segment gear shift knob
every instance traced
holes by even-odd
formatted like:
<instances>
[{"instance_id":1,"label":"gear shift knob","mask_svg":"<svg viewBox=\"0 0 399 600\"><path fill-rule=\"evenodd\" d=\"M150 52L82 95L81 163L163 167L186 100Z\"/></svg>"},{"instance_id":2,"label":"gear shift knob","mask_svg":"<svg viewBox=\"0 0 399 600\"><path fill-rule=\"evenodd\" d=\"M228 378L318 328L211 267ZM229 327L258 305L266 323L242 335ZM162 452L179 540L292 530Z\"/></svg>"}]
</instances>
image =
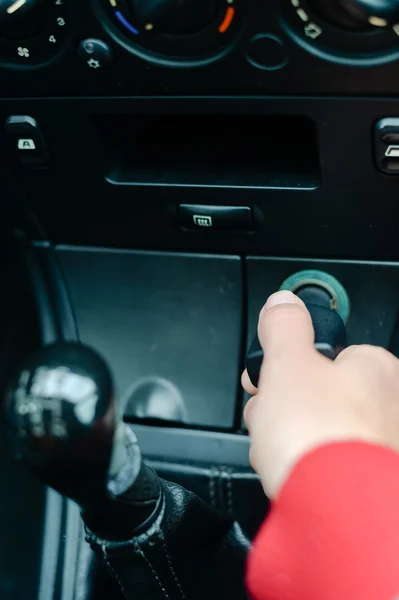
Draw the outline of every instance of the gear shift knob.
<instances>
[{"instance_id":1,"label":"gear shift knob","mask_svg":"<svg viewBox=\"0 0 399 600\"><path fill-rule=\"evenodd\" d=\"M27 359L10 385L5 400L5 415L9 438L15 455L21 459L49 485L62 494L76 501L82 507L83 517L90 528L106 537L118 538L131 535L136 526L149 516L157 503L158 483L155 474L142 463L140 449L134 434L117 416L113 392L112 378L106 364L98 354L89 348L77 343L60 343L43 348ZM141 505L132 510L137 494L144 487L151 490L151 501Z\"/></svg>"},{"instance_id":2,"label":"gear shift knob","mask_svg":"<svg viewBox=\"0 0 399 600\"><path fill-rule=\"evenodd\" d=\"M92 349L73 343L44 347L27 360L9 388L5 408L9 434L16 454L35 469L49 484L69 497L75 497L75 489L86 486L89 476L92 487L105 486L113 449L114 436L117 428L111 376L103 360Z\"/></svg>"}]
</instances>

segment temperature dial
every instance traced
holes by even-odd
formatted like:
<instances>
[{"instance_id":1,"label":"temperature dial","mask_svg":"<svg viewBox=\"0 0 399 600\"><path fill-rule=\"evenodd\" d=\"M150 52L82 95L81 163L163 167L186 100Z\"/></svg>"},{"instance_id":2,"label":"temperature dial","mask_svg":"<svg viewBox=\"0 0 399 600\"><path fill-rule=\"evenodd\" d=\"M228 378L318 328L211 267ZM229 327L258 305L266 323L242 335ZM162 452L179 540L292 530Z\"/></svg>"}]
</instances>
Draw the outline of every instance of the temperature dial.
<instances>
[{"instance_id":1,"label":"temperature dial","mask_svg":"<svg viewBox=\"0 0 399 600\"><path fill-rule=\"evenodd\" d=\"M216 60L228 52L240 29L241 14L246 0L98 0L94 5L100 21L114 40L138 56L152 63L170 66L189 67L201 66Z\"/></svg>"},{"instance_id":2,"label":"temperature dial","mask_svg":"<svg viewBox=\"0 0 399 600\"><path fill-rule=\"evenodd\" d=\"M217 9L217 0L128 0L131 7L132 14L136 16L137 20L145 26L152 26L161 33L173 35L189 35L200 31L209 25L215 16Z\"/></svg>"}]
</instances>

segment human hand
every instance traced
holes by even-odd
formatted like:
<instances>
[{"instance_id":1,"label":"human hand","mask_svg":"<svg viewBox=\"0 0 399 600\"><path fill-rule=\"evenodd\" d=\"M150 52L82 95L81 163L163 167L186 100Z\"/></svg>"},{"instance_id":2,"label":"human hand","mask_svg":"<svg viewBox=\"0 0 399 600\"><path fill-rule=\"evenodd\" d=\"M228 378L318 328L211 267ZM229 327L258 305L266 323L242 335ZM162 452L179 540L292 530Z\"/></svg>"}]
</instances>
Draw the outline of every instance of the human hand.
<instances>
[{"instance_id":1,"label":"human hand","mask_svg":"<svg viewBox=\"0 0 399 600\"><path fill-rule=\"evenodd\" d=\"M250 456L251 464L260 476L266 493L271 499L275 498L294 465L308 452L323 444L342 441L362 441L383 445L399 452L399 360L382 348L370 346L352 346L343 351L334 362L319 354L314 346L314 331L310 316L303 302L294 294L284 291L271 296L260 313L258 329L258 336L264 351L264 357L258 389L252 385L245 370L242 379L243 387L252 397L245 408L244 418L252 440Z\"/></svg>"}]
</instances>

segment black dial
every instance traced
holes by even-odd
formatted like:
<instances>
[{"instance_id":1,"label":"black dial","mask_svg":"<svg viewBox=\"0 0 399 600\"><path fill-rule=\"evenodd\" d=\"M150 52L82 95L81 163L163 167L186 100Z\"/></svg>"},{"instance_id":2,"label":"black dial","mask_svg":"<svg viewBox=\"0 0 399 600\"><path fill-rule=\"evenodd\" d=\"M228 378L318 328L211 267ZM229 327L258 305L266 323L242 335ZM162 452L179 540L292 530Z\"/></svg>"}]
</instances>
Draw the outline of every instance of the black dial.
<instances>
[{"instance_id":1,"label":"black dial","mask_svg":"<svg viewBox=\"0 0 399 600\"><path fill-rule=\"evenodd\" d=\"M343 28L353 30L363 30L375 27L383 28L387 26L396 24L399 20L399 0L310 0L309 4L316 12L328 22Z\"/></svg>"},{"instance_id":2,"label":"black dial","mask_svg":"<svg viewBox=\"0 0 399 600\"><path fill-rule=\"evenodd\" d=\"M139 57L155 64L188 68L205 65L217 60L229 52L241 27L240 12L246 0L94 0L93 6L100 21L114 40Z\"/></svg>"},{"instance_id":3,"label":"black dial","mask_svg":"<svg viewBox=\"0 0 399 600\"><path fill-rule=\"evenodd\" d=\"M0 35L12 39L24 38L35 34L43 25L45 19L44 0L0 0Z\"/></svg>"},{"instance_id":4,"label":"black dial","mask_svg":"<svg viewBox=\"0 0 399 600\"><path fill-rule=\"evenodd\" d=\"M217 0L128 0L132 15L136 22L141 24L147 28L153 28L160 33L172 35L187 35L194 34L201 31L211 23L217 11L218 4Z\"/></svg>"}]
</instances>

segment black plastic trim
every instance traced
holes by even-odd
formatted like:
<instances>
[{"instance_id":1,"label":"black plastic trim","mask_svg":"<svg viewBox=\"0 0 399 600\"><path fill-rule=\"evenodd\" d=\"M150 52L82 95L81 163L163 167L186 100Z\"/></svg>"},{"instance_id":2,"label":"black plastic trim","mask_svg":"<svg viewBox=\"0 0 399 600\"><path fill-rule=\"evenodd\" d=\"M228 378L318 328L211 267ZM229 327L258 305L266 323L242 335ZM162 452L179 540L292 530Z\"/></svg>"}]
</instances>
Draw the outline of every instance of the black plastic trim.
<instances>
[{"instance_id":1,"label":"black plastic trim","mask_svg":"<svg viewBox=\"0 0 399 600\"><path fill-rule=\"evenodd\" d=\"M220 464L237 467L250 468L249 461L249 450L250 442L248 436L224 433L171 428L157 428L141 425L134 425L132 428L137 436L143 455L151 460L161 460L167 462L182 462L202 464Z\"/></svg>"}]
</instances>

